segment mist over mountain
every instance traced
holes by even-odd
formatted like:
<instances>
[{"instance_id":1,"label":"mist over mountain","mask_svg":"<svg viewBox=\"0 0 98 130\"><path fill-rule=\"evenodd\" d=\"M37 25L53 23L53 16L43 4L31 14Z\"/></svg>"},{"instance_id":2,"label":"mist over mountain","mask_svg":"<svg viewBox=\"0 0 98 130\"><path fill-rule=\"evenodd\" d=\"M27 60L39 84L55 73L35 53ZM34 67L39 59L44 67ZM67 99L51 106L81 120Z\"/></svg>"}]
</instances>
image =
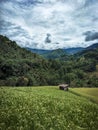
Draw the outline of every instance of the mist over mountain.
<instances>
[{"instance_id":1,"label":"mist over mountain","mask_svg":"<svg viewBox=\"0 0 98 130\"><path fill-rule=\"evenodd\" d=\"M98 42L98 1L96 0L9 0L0 0L0 34L7 36L12 40L16 41L20 46L25 47L48 50L51 50L61 48L85 47L86 47L93 44L93 43Z\"/></svg>"}]
</instances>

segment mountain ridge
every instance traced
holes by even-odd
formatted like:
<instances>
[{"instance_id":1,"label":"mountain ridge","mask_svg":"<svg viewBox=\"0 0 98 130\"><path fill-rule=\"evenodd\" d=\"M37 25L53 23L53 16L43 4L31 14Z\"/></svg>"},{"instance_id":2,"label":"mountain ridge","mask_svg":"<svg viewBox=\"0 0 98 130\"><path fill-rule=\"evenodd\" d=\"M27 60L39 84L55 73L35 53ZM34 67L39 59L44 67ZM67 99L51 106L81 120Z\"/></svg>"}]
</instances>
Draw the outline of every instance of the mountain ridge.
<instances>
[{"instance_id":1,"label":"mountain ridge","mask_svg":"<svg viewBox=\"0 0 98 130\"><path fill-rule=\"evenodd\" d=\"M37 49L27 48L26 49L32 52L40 55L46 58L50 59L54 59L59 58L63 56L65 56L69 55L67 56L71 55L80 54L81 52L81 54L86 51L89 50L90 50L94 49L98 47L98 43L96 43L92 44L92 45L85 48L80 47L76 47L64 49L65 48L60 49L59 47L59 49L51 50Z\"/></svg>"},{"instance_id":2,"label":"mountain ridge","mask_svg":"<svg viewBox=\"0 0 98 130\"><path fill-rule=\"evenodd\" d=\"M60 49L64 51L68 54L74 54L78 52L79 51L81 51L85 49L81 47L80 47L66 48L68 49L61 48L50 50L39 49L35 49L27 47L26 49L31 51L32 52L39 54L42 54L40 55L47 53L51 53L49 52L55 51L59 49Z\"/></svg>"},{"instance_id":3,"label":"mountain ridge","mask_svg":"<svg viewBox=\"0 0 98 130\"><path fill-rule=\"evenodd\" d=\"M71 86L69 87L82 87L87 86L92 87L92 85L96 87L98 87L98 80L96 68L96 65L98 65L98 48L86 51L81 54L77 56L73 55L71 56L66 54L64 50L60 49L53 51L53 56L55 53L57 57L56 57L53 59L48 59L41 56L37 54L33 53L29 51L24 48L19 47L16 43L16 42L9 40L7 37L0 35L0 86L38 86L57 85L63 83L67 83ZM96 71L96 74L91 75L89 74L94 72L95 73Z\"/></svg>"}]
</instances>

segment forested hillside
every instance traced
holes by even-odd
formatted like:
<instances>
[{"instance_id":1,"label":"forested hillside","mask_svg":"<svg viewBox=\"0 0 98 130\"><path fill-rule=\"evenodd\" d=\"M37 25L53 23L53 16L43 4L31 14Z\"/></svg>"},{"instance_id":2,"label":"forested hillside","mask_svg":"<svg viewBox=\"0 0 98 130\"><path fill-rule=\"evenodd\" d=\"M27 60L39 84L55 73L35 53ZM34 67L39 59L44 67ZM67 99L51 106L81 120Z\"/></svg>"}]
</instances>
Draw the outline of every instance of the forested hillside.
<instances>
[{"instance_id":1,"label":"forested hillside","mask_svg":"<svg viewBox=\"0 0 98 130\"><path fill-rule=\"evenodd\" d=\"M58 48L60 49L49 50L35 49L29 48L25 48L28 50L34 53L39 54L48 59L55 59L60 58L64 56L69 57L69 55L72 55L84 50L85 50L85 48L77 47L75 48L69 48L65 49L61 48L63 49Z\"/></svg>"},{"instance_id":2,"label":"forested hillside","mask_svg":"<svg viewBox=\"0 0 98 130\"><path fill-rule=\"evenodd\" d=\"M97 45L94 49L93 46L91 46L84 50L76 54L75 56L82 57L80 56L84 57L83 56L87 59L91 59L96 61L97 63L98 61L98 42ZM91 49L91 47L92 47L92 48Z\"/></svg>"},{"instance_id":3,"label":"forested hillside","mask_svg":"<svg viewBox=\"0 0 98 130\"><path fill-rule=\"evenodd\" d=\"M0 35L0 85L3 86L30 86L37 85L57 85L61 83L69 83L71 87L98 87L98 76L97 67L96 67L98 63L98 48L94 49L91 53L91 50L86 52L82 52L82 54L67 57L67 61L65 56L63 54L61 59L59 58L55 60L53 59L45 59L39 55L38 55L27 50L18 46L15 42L8 39L7 37Z\"/></svg>"}]
</instances>

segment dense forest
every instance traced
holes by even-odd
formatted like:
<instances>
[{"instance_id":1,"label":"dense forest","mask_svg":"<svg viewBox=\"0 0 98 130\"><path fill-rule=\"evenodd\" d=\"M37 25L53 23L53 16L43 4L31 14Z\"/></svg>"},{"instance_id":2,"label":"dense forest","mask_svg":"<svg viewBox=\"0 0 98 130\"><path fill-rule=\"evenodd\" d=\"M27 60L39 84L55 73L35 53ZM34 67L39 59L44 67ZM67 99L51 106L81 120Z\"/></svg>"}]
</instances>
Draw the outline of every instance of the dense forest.
<instances>
[{"instance_id":1,"label":"dense forest","mask_svg":"<svg viewBox=\"0 0 98 130\"><path fill-rule=\"evenodd\" d=\"M57 85L61 83L67 83L72 87L98 87L98 47L85 50L84 50L73 55L68 55L64 53L58 57L55 51L55 56L54 54L55 59L51 59L51 55L48 59L43 57L24 48L19 47L16 43L16 42L10 40L5 36L0 35L0 86L36 86ZM62 50L57 50L60 51Z\"/></svg>"}]
</instances>

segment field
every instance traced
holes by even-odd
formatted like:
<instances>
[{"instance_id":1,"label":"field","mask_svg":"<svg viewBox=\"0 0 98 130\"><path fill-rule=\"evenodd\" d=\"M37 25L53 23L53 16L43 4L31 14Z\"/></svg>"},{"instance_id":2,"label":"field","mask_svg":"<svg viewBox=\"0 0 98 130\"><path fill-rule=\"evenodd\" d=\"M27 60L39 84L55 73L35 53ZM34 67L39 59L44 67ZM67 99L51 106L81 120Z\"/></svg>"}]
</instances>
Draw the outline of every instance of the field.
<instances>
[{"instance_id":1,"label":"field","mask_svg":"<svg viewBox=\"0 0 98 130\"><path fill-rule=\"evenodd\" d=\"M27 87L13 87L15 88L1 87L0 90L0 130L98 130L98 104L91 102L89 99L82 96L78 96L76 93L76 90L78 94L79 89L75 89L75 93L72 93L73 90L67 92L59 90L58 87L50 86L52 87L31 87L33 88ZM98 96L98 89L96 89L96 91L95 95L93 95L85 90L83 90L79 88L81 92L81 93L85 93L89 95L90 96L95 96L97 100Z\"/></svg>"},{"instance_id":2,"label":"field","mask_svg":"<svg viewBox=\"0 0 98 130\"><path fill-rule=\"evenodd\" d=\"M74 88L72 89L71 87L70 91L75 94L78 95L85 97L94 102L98 104L98 88Z\"/></svg>"}]
</instances>

